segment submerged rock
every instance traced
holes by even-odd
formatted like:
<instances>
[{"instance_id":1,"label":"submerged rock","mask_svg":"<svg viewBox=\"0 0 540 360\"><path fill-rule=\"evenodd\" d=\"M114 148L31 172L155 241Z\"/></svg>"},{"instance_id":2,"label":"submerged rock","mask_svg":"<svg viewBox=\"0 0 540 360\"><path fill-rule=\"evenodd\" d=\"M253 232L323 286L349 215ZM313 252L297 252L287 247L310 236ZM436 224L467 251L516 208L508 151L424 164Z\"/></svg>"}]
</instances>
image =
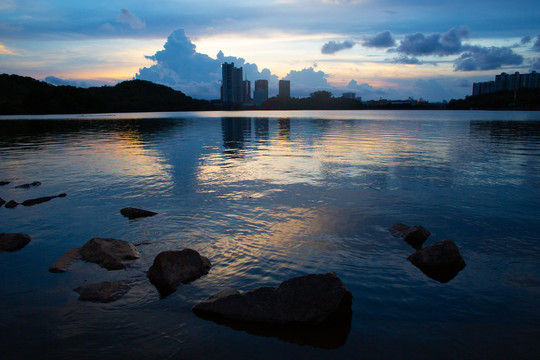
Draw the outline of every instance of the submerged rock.
<instances>
[{"instance_id":1,"label":"submerged rock","mask_svg":"<svg viewBox=\"0 0 540 360\"><path fill-rule=\"evenodd\" d=\"M249 323L283 324L321 324L336 314L344 311L349 312L352 305L352 295L335 273L327 273L325 274L312 274L293 278L285 281L276 287L261 287L244 293L239 291L227 289L220 292L203 301L196 304L193 308L194 314L208 318L218 318Z\"/></svg>"},{"instance_id":2,"label":"submerged rock","mask_svg":"<svg viewBox=\"0 0 540 360\"><path fill-rule=\"evenodd\" d=\"M158 254L154 260L153 264L148 271L148 277L151 283L155 285L162 297L166 297L177 289L180 283L187 283L207 274L212 266L208 258L201 255L196 251L191 249L186 249L179 251L165 251Z\"/></svg>"},{"instance_id":3,"label":"submerged rock","mask_svg":"<svg viewBox=\"0 0 540 360\"><path fill-rule=\"evenodd\" d=\"M61 197L65 197L68 195L64 193L63 193L56 196L42 197L39 198L26 200L21 203L21 205L26 206L30 206L38 204L45 202L47 202L55 198Z\"/></svg>"},{"instance_id":4,"label":"submerged rock","mask_svg":"<svg viewBox=\"0 0 540 360\"><path fill-rule=\"evenodd\" d=\"M125 269L126 267L123 262L140 258L140 255L136 248L130 243L122 240L108 238L108 239L96 237L90 240L79 250L83 260L90 262L96 263L102 267L111 270Z\"/></svg>"},{"instance_id":5,"label":"submerged rock","mask_svg":"<svg viewBox=\"0 0 540 360\"><path fill-rule=\"evenodd\" d=\"M8 208L14 208L19 205L19 203L13 200L11 200L5 204L5 207Z\"/></svg>"},{"instance_id":6,"label":"submerged rock","mask_svg":"<svg viewBox=\"0 0 540 360\"><path fill-rule=\"evenodd\" d=\"M17 188L30 188L32 186L40 186L42 182L36 181L35 182L24 184L16 186L14 187Z\"/></svg>"},{"instance_id":7,"label":"submerged rock","mask_svg":"<svg viewBox=\"0 0 540 360\"><path fill-rule=\"evenodd\" d=\"M75 249L70 249L66 251L62 257L57 260L57 262L52 265L49 269L50 272L55 273L59 273L66 272L71 265L77 261L81 259L80 248L73 248Z\"/></svg>"},{"instance_id":8,"label":"submerged rock","mask_svg":"<svg viewBox=\"0 0 540 360\"><path fill-rule=\"evenodd\" d=\"M442 283L446 283L455 277L466 265L455 243L452 240L446 239L441 241L437 242L418 251L408 257L408 260L417 267L429 277Z\"/></svg>"},{"instance_id":9,"label":"submerged rock","mask_svg":"<svg viewBox=\"0 0 540 360\"><path fill-rule=\"evenodd\" d=\"M2 186L10 184L10 181L0 181L0 186Z\"/></svg>"},{"instance_id":10,"label":"submerged rock","mask_svg":"<svg viewBox=\"0 0 540 360\"><path fill-rule=\"evenodd\" d=\"M416 249L420 249L424 243L431 234L429 231L420 225L416 225L411 227L401 223L396 223L389 228L389 230L394 236L401 237L409 244Z\"/></svg>"},{"instance_id":11,"label":"submerged rock","mask_svg":"<svg viewBox=\"0 0 540 360\"><path fill-rule=\"evenodd\" d=\"M151 211L135 208L131 207L128 207L121 209L120 212L123 216L127 217L130 219L135 219L141 217L145 217L157 215L158 213Z\"/></svg>"},{"instance_id":12,"label":"submerged rock","mask_svg":"<svg viewBox=\"0 0 540 360\"><path fill-rule=\"evenodd\" d=\"M32 237L26 234L8 233L0 233L0 252L4 251L11 252L19 250L23 248L31 241Z\"/></svg>"},{"instance_id":13,"label":"submerged rock","mask_svg":"<svg viewBox=\"0 0 540 360\"><path fill-rule=\"evenodd\" d=\"M107 303L115 301L122 297L130 290L130 286L126 283L118 280L114 281L107 281L103 282L84 285L73 290L79 294L79 300L86 301L100 302Z\"/></svg>"},{"instance_id":14,"label":"submerged rock","mask_svg":"<svg viewBox=\"0 0 540 360\"><path fill-rule=\"evenodd\" d=\"M4 199L0 198L0 207L6 203L6 201Z\"/></svg>"}]
</instances>

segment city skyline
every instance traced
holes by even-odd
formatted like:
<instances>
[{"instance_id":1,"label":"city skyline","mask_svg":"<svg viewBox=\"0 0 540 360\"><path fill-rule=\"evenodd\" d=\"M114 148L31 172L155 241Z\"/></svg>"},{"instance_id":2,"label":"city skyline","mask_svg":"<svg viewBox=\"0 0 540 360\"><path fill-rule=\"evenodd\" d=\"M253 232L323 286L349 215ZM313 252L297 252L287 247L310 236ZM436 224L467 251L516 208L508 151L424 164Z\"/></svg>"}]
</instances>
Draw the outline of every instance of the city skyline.
<instances>
[{"instance_id":1,"label":"city skyline","mask_svg":"<svg viewBox=\"0 0 540 360\"><path fill-rule=\"evenodd\" d=\"M317 90L328 90L338 97L344 92L354 92L364 99L422 97L431 102L469 96L473 83L492 80L495 74L540 71L540 28L536 14L540 13L540 4L535 1L508 2L500 1L454 2L445 4L426 1L406 3L387 0L376 2L365 0L280 0L257 3L238 1L223 3L212 1L191 2L166 0L157 7L134 1L111 4L100 0L85 4L44 3L33 0L5 0L0 5L0 72L34 77L57 85L98 86L138 78L170 86L196 98L220 99L221 63L230 61L243 68L249 80L267 79L271 93L278 93L278 79L291 81L291 97L303 97Z\"/></svg>"}]
</instances>

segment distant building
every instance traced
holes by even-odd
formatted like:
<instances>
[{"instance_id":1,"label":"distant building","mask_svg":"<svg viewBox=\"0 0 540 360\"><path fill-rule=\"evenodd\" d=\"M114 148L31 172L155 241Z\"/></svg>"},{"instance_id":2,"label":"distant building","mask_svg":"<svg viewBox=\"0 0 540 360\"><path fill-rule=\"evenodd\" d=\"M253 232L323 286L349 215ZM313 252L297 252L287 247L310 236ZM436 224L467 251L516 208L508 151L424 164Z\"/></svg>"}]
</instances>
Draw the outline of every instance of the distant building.
<instances>
[{"instance_id":1,"label":"distant building","mask_svg":"<svg viewBox=\"0 0 540 360\"><path fill-rule=\"evenodd\" d=\"M248 80L244 80L242 83L242 92L243 104L250 104L252 103L251 94L251 82Z\"/></svg>"},{"instance_id":2,"label":"distant building","mask_svg":"<svg viewBox=\"0 0 540 360\"><path fill-rule=\"evenodd\" d=\"M279 90L278 97L285 98L290 98L290 81L288 80L280 80L279 83Z\"/></svg>"},{"instance_id":3,"label":"distant building","mask_svg":"<svg viewBox=\"0 0 540 360\"><path fill-rule=\"evenodd\" d=\"M540 74L536 73L536 70L529 74L520 74L518 71L513 74L501 73L500 75L496 75L495 81L473 83L473 88L472 95L475 96L490 93L501 91L513 91L522 88L540 88Z\"/></svg>"},{"instance_id":4,"label":"distant building","mask_svg":"<svg viewBox=\"0 0 540 360\"><path fill-rule=\"evenodd\" d=\"M221 97L223 104L230 105L237 105L243 103L243 94L242 90L243 84L243 69L234 67L234 63L222 63L222 80Z\"/></svg>"},{"instance_id":5,"label":"distant building","mask_svg":"<svg viewBox=\"0 0 540 360\"><path fill-rule=\"evenodd\" d=\"M268 98L268 80L256 80L255 82L254 97L254 101L255 105L260 105L265 102Z\"/></svg>"},{"instance_id":6,"label":"distant building","mask_svg":"<svg viewBox=\"0 0 540 360\"><path fill-rule=\"evenodd\" d=\"M356 98L356 94L353 92L344 92L342 95L343 98L351 99L355 99Z\"/></svg>"}]
</instances>

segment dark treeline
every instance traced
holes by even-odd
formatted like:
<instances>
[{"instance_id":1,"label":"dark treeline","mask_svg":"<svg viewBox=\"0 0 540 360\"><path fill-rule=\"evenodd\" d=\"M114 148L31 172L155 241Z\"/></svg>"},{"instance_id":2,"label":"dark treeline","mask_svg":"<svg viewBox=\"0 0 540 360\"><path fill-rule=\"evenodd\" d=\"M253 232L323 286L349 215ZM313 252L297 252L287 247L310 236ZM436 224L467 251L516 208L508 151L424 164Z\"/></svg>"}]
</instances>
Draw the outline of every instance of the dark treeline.
<instances>
[{"instance_id":1,"label":"dark treeline","mask_svg":"<svg viewBox=\"0 0 540 360\"><path fill-rule=\"evenodd\" d=\"M183 93L168 87L141 80L135 80L122 82L114 86L79 88L71 86L56 86L27 77L3 74L0 77L0 114L5 115L38 114L65 114L88 113L129 112L211 110L215 108L210 102L191 98Z\"/></svg>"},{"instance_id":2,"label":"dark treeline","mask_svg":"<svg viewBox=\"0 0 540 360\"><path fill-rule=\"evenodd\" d=\"M474 96L468 96L464 99L452 100L447 104L447 109L456 110L533 110L540 110L540 89L533 89L523 88L515 91L504 91Z\"/></svg>"},{"instance_id":3,"label":"dark treeline","mask_svg":"<svg viewBox=\"0 0 540 360\"><path fill-rule=\"evenodd\" d=\"M300 98L276 97L270 98L261 105L260 105L259 109L266 110L350 110L363 109L365 108L362 102L358 100L340 97L338 98L333 97L331 93L327 91L316 91L306 98Z\"/></svg>"}]
</instances>

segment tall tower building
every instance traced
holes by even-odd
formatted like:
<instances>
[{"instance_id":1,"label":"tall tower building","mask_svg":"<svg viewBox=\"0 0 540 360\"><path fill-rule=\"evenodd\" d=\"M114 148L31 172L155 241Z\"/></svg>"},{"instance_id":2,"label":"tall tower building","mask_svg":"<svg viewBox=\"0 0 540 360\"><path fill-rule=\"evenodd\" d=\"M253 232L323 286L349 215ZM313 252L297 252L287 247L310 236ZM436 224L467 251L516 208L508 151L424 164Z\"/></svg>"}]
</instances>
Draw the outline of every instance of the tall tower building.
<instances>
[{"instance_id":1,"label":"tall tower building","mask_svg":"<svg viewBox=\"0 0 540 360\"><path fill-rule=\"evenodd\" d=\"M278 97L285 98L290 98L290 81L288 80L280 80L279 83L279 90Z\"/></svg>"},{"instance_id":2,"label":"tall tower building","mask_svg":"<svg viewBox=\"0 0 540 360\"><path fill-rule=\"evenodd\" d=\"M236 104L243 104L243 95L242 91L243 81L243 69L234 67L234 63L223 63L222 66L222 89L221 87L222 102L229 105Z\"/></svg>"},{"instance_id":3,"label":"tall tower building","mask_svg":"<svg viewBox=\"0 0 540 360\"><path fill-rule=\"evenodd\" d=\"M246 104L250 104L251 102L251 82L248 80L244 80L242 83L242 93L243 103Z\"/></svg>"},{"instance_id":4,"label":"tall tower building","mask_svg":"<svg viewBox=\"0 0 540 360\"><path fill-rule=\"evenodd\" d=\"M259 105L265 102L268 98L268 80L256 80L255 82L254 97L254 101L255 105Z\"/></svg>"}]
</instances>

